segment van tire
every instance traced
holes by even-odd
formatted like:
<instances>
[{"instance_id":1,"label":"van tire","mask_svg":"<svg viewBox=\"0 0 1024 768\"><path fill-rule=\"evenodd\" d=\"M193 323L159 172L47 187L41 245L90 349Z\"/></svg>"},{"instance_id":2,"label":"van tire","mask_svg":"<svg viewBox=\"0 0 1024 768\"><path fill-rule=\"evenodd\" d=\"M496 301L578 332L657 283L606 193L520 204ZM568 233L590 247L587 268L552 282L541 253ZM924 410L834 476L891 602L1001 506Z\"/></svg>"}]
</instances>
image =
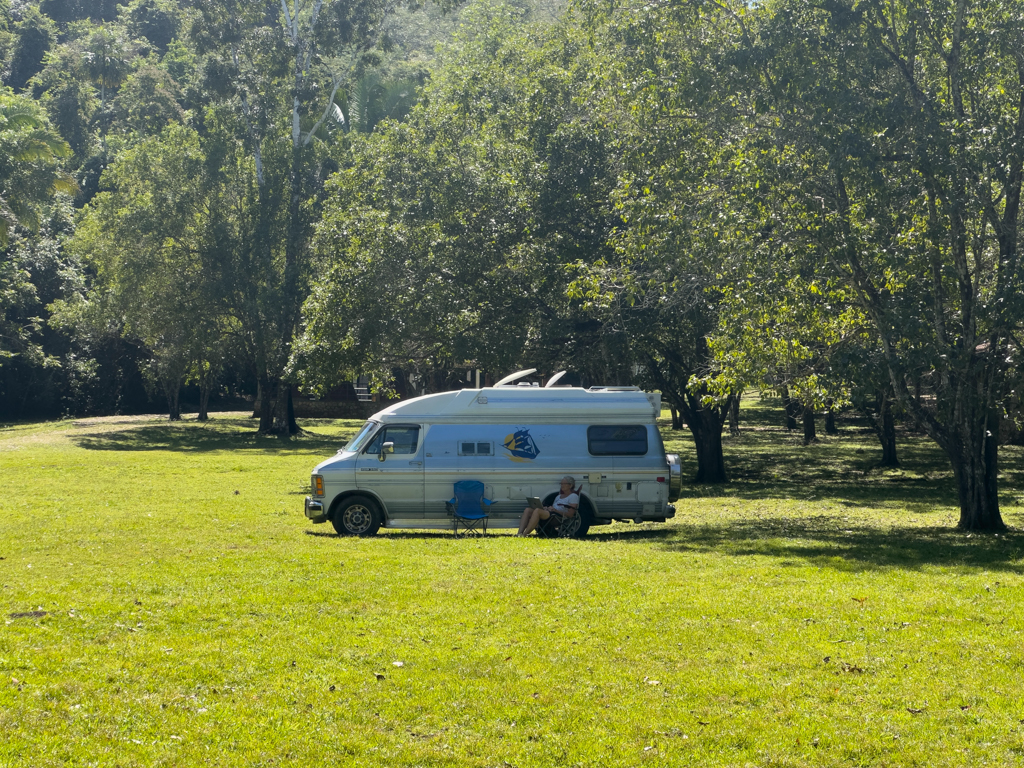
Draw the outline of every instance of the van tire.
<instances>
[{"instance_id":1,"label":"van tire","mask_svg":"<svg viewBox=\"0 0 1024 768\"><path fill-rule=\"evenodd\" d=\"M593 515L590 503L585 497L581 497L579 507L576 515L567 521L569 526L567 530L558 529L553 531L543 522L538 526L537 531L538 536L546 538L566 538L581 539L585 537L590 527ZM552 505L556 494L552 494L543 501L546 506Z\"/></svg>"},{"instance_id":2,"label":"van tire","mask_svg":"<svg viewBox=\"0 0 1024 768\"><path fill-rule=\"evenodd\" d=\"M355 536L366 537L375 535L379 530L381 523L381 516L376 503L370 497L356 495L346 498L337 504L331 516L331 522L337 533L344 536Z\"/></svg>"}]
</instances>

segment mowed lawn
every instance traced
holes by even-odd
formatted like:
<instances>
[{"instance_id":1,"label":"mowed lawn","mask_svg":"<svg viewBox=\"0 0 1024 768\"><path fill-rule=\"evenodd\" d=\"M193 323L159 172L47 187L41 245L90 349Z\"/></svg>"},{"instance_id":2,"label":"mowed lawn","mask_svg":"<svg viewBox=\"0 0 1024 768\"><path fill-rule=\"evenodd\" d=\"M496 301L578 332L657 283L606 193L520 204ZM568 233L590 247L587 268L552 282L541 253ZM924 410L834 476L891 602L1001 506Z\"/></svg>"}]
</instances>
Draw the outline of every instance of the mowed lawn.
<instances>
[{"instance_id":1,"label":"mowed lawn","mask_svg":"<svg viewBox=\"0 0 1024 768\"><path fill-rule=\"evenodd\" d=\"M779 427L779 404L749 400L740 437L724 438L733 483L719 488L686 486L673 522L599 527L584 541L517 539L508 531L457 539L445 532L385 531L371 539L340 538L328 525L311 526L301 512L310 470L359 426L356 422L309 421L298 439L257 438L252 421L236 413L171 425L157 417L119 417L0 426L0 766L303 765L422 766L1003 766L1024 764L1024 478L1020 448L1002 450L1002 514L1013 530L997 537L954 533L958 511L947 463L924 437L901 434L902 471L880 472L876 439L857 422L841 422L842 434L807 448ZM684 475L694 473L691 440L665 427L666 442L684 455Z\"/></svg>"}]
</instances>

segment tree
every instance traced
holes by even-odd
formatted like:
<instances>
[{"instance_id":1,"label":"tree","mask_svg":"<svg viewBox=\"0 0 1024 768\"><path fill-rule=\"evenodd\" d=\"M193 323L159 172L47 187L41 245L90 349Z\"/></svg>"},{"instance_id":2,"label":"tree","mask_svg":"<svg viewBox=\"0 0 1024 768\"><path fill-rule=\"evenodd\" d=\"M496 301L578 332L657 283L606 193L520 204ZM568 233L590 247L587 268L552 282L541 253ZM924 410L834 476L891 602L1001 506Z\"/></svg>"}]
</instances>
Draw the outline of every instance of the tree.
<instances>
[{"instance_id":1,"label":"tree","mask_svg":"<svg viewBox=\"0 0 1024 768\"><path fill-rule=\"evenodd\" d=\"M144 372L164 390L171 420L180 419L179 392L189 370L197 368L206 374L219 354L217 348L224 333L223 315L225 308L218 278L215 228L225 225L216 218L217 189L208 172L197 134L183 126L172 123L160 136L148 138L122 153L103 177L109 191L99 193L84 211L73 245L97 269L98 279L92 300L106 305L105 314L119 318L125 334L139 337L151 351L152 359Z\"/></svg>"},{"instance_id":2,"label":"tree","mask_svg":"<svg viewBox=\"0 0 1024 768\"><path fill-rule=\"evenodd\" d=\"M723 281L733 253L746 244L743 223L731 201L736 179L737 144L744 124L736 118L745 103L724 76L726 60L737 43L722 31L722 19L734 11L711 4L629 4L608 12L603 4L591 3L581 6L602 52L592 91L597 119L614 132L618 182L612 197L620 223L611 237L612 255L583 268L575 286L606 319L606 325L623 330L630 354L645 382L657 388L690 429L696 445L699 482L725 482L726 476L721 434L736 392L717 392L711 385L714 364L708 340L717 328Z\"/></svg>"},{"instance_id":3,"label":"tree","mask_svg":"<svg viewBox=\"0 0 1024 768\"><path fill-rule=\"evenodd\" d=\"M56 192L72 193L75 188L73 182L60 171L59 160L71 153L68 146L52 131L41 109L30 100L0 91L0 248L7 246L10 228L17 223L31 230L37 227L40 207Z\"/></svg>"},{"instance_id":4,"label":"tree","mask_svg":"<svg viewBox=\"0 0 1024 768\"><path fill-rule=\"evenodd\" d=\"M335 177L317 238L319 279L305 308L306 329L295 357L296 372L303 380L326 388L333 377L355 370L372 371L384 386L395 369L416 370L420 375L470 364L494 371L525 365L553 372L564 365L585 376L621 376L629 365L621 356L602 354L614 342L580 300L569 296L569 284L578 264L603 252L615 220L608 201L612 185L606 132L590 123L585 101L578 97L589 76L590 52L579 29L522 27L520 14L504 6L479 4L466 13L470 22L435 71L420 103L403 123L385 122L371 135L353 137L352 162Z\"/></svg>"},{"instance_id":5,"label":"tree","mask_svg":"<svg viewBox=\"0 0 1024 768\"><path fill-rule=\"evenodd\" d=\"M123 13L125 23L132 36L148 40L161 54L166 52L178 34L180 21L180 12L176 4L170 0L131 0Z\"/></svg>"},{"instance_id":6,"label":"tree","mask_svg":"<svg viewBox=\"0 0 1024 768\"><path fill-rule=\"evenodd\" d=\"M360 73L368 53L380 40L382 21L396 5L390 0L365 0L355 4L340 0L233 2L204 6L191 32L200 52L206 55L207 84L222 102L233 106L239 118L239 138L251 155L261 211L253 241L263 263L276 265L273 306L265 308L277 329L273 344L262 356L267 362L260 372L262 396L261 431L285 434L298 430L290 409L291 386L284 374L294 335L298 329L299 311L306 292L307 244L311 228L310 212L322 190L324 154L315 143L332 124L340 128L336 98L340 90ZM287 138L289 152L278 154L276 140ZM271 393L277 391L276 407L270 411ZM277 177L285 181L283 189L273 186Z\"/></svg>"},{"instance_id":7,"label":"tree","mask_svg":"<svg viewBox=\"0 0 1024 768\"><path fill-rule=\"evenodd\" d=\"M60 160L69 154L69 148L50 127L41 108L25 97L0 89L0 372L4 411L16 410L14 398L24 405L38 392L40 378L52 383L57 377L48 375L60 366L59 356L44 347L46 336L44 303L54 297L64 272L73 274L73 265L63 261L56 240L60 233L63 205L53 197L58 193L73 194L75 186L60 168ZM34 379L36 387L24 385Z\"/></svg>"},{"instance_id":8,"label":"tree","mask_svg":"<svg viewBox=\"0 0 1024 768\"><path fill-rule=\"evenodd\" d=\"M1019 262L1020 198L1024 157L1024 8L1014 3L913 0L891 3L842 1L821 8L786 0L767 5L749 54L760 82L757 124L783 179L799 203L778 233L814 250L820 269L845 281L879 337L889 378L900 405L947 452L957 483L961 512L959 527L965 530L1002 530L997 491L998 423L1024 310ZM921 380L926 398L910 386Z\"/></svg>"},{"instance_id":9,"label":"tree","mask_svg":"<svg viewBox=\"0 0 1024 768\"><path fill-rule=\"evenodd\" d=\"M51 20L43 15L35 8L30 6L26 9L21 18L14 26L14 41L10 66L5 78L5 83L16 91L23 91L30 80L42 67L44 58L54 41L55 35L54 26Z\"/></svg>"}]
</instances>

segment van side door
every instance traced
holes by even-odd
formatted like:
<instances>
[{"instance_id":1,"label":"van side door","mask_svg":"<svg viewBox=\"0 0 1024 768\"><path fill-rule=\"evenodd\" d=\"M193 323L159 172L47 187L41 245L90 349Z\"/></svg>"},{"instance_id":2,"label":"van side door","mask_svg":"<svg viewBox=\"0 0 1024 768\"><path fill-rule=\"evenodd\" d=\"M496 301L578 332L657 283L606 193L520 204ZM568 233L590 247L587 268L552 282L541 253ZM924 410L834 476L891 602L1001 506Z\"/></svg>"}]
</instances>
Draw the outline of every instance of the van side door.
<instances>
[{"instance_id":1,"label":"van side door","mask_svg":"<svg viewBox=\"0 0 1024 768\"><path fill-rule=\"evenodd\" d=\"M380 430L356 459L356 484L359 489L368 491L380 498L385 504L389 519L423 518L424 505L424 480L423 451L420 425L387 425ZM384 461L379 460L385 443L393 444L393 452L384 454Z\"/></svg>"}]
</instances>

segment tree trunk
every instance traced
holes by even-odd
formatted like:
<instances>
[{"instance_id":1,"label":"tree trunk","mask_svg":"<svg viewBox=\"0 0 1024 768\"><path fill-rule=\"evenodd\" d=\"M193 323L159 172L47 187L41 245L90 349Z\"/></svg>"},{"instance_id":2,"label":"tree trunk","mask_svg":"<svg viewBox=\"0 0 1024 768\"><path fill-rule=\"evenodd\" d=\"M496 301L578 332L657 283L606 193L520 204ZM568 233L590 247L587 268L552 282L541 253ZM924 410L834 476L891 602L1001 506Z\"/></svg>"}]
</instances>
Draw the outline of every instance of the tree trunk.
<instances>
[{"instance_id":1,"label":"tree trunk","mask_svg":"<svg viewBox=\"0 0 1024 768\"><path fill-rule=\"evenodd\" d=\"M174 380L173 377L168 377L162 382L165 394L168 404L169 416L169 420L174 421L181 420L180 399L181 378Z\"/></svg>"},{"instance_id":2,"label":"tree trunk","mask_svg":"<svg viewBox=\"0 0 1024 768\"><path fill-rule=\"evenodd\" d=\"M701 401L702 392L687 394L687 412L684 416L694 438L698 469L695 481L700 484L714 484L727 482L722 443L722 433L726 417L731 402L727 402L723 407L704 405Z\"/></svg>"},{"instance_id":3,"label":"tree trunk","mask_svg":"<svg viewBox=\"0 0 1024 768\"><path fill-rule=\"evenodd\" d=\"M961 530L974 531L1003 531L1006 527L1001 518L998 497L997 468L998 462L998 413L992 408L984 422L984 430L972 429L975 419L961 418L954 444L949 452L958 489L961 512L958 526Z\"/></svg>"},{"instance_id":4,"label":"tree trunk","mask_svg":"<svg viewBox=\"0 0 1024 768\"><path fill-rule=\"evenodd\" d=\"M799 404L794 401L790 398L788 386L783 386L781 390L782 400L785 413L785 425L787 430L790 431L797 429L796 417L796 413L799 409Z\"/></svg>"},{"instance_id":5,"label":"tree trunk","mask_svg":"<svg viewBox=\"0 0 1024 768\"><path fill-rule=\"evenodd\" d=\"M991 382L991 361L974 361L959 372L960 376L946 376L937 391L938 413L948 416L945 424L914 400L905 381L898 377L890 364L890 379L901 402L911 415L945 451L951 462L957 486L961 512L958 528L965 531L1002 531L1007 529L1000 515L997 480L999 417Z\"/></svg>"},{"instance_id":6,"label":"tree trunk","mask_svg":"<svg viewBox=\"0 0 1024 768\"><path fill-rule=\"evenodd\" d=\"M288 397L287 416L288 420L289 432L291 434L296 434L300 431L295 417L294 402L291 390L289 386Z\"/></svg>"},{"instance_id":7,"label":"tree trunk","mask_svg":"<svg viewBox=\"0 0 1024 768\"><path fill-rule=\"evenodd\" d=\"M270 434L273 426L273 403L272 399L273 389L270 378L264 374L261 377L259 383L259 414L260 424L258 430L260 434Z\"/></svg>"},{"instance_id":8,"label":"tree trunk","mask_svg":"<svg viewBox=\"0 0 1024 768\"><path fill-rule=\"evenodd\" d=\"M672 430L679 430L683 428L684 424L680 412L675 405L670 405L670 409L672 422Z\"/></svg>"},{"instance_id":9,"label":"tree trunk","mask_svg":"<svg viewBox=\"0 0 1024 768\"><path fill-rule=\"evenodd\" d=\"M825 417L825 426L826 434L830 436L835 436L839 435L835 420L835 413L833 409L833 401L830 399L827 403Z\"/></svg>"},{"instance_id":10,"label":"tree trunk","mask_svg":"<svg viewBox=\"0 0 1024 768\"><path fill-rule=\"evenodd\" d=\"M803 438L803 444L806 446L811 444L817 442L814 408L810 404L803 407L803 417L802 415L804 437Z\"/></svg>"},{"instance_id":11,"label":"tree trunk","mask_svg":"<svg viewBox=\"0 0 1024 768\"><path fill-rule=\"evenodd\" d=\"M738 392L733 397L729 410L729 428L731 436L737 436L740 434L739 421L739 409L742 392Z\"/></svg>"},{"instance_id":12,"label":"tree trunk","mask_svg":"<svg viewBox=\"0 0 1024 768\"><path fill-rule=\"evenodd\" d=\"M272 434L289 436L298 433L298 427L294 417L294 408L292 403L291 384L283 380L277 380L277 396L274 404Z\"/></svg>"},{"instance_id":13,"label":"tree trunk","mask_svg":"<svg viewBox=\"0 0 1024 768\"><path fill-rule=\"evenodd\" d=\"M209 417L208 414L208 404L215 377L209 369L200 377L200 396L199 409L197 417L197 421L207 421Z\"/></svg>"},{"instance_id":14,"label":"tree trunk","mask_svg":"<svg viewBox=\"0 0 1024 768\"><path fill-rule=\"evenodd\" d=\"M886 467L896 467L900 466L897 454L897 449L894 417L892 410L892 401L887 392L880 397L880 402L878 422L876 429L882 448L882 458L879 466Z\"/></svg>"}]
</instances>

